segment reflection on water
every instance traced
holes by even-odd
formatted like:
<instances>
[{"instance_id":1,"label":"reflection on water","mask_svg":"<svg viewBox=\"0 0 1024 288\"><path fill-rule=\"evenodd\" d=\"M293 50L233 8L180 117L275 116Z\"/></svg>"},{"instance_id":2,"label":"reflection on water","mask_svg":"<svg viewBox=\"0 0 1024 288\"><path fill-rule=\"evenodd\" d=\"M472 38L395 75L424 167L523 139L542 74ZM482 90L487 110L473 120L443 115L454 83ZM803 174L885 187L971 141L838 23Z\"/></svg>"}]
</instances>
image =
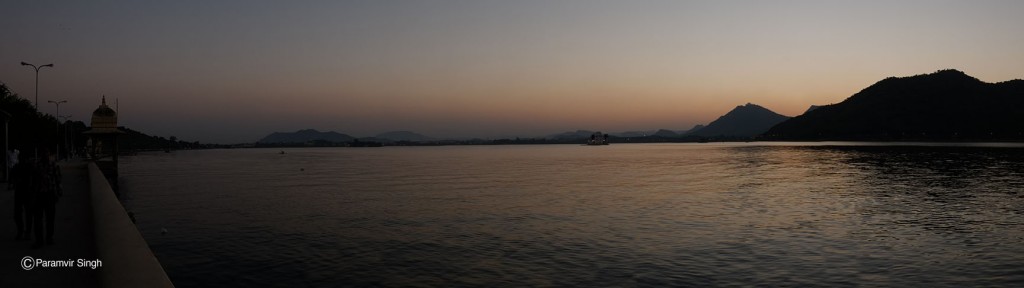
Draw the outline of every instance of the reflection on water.
<instances>
[{"instance_id":1,"label":"reflection on water","mask_svg":"<svg viewBox=\"0 0 1024 288\"><path fill-rule=\"evenodd\" d=\"M588 147L570 145L530 146L390 147L371 149L291 149L285 154L259 149L140 154L122 163L122 185L142 232L177 286L442 286L729 286L733 285L800 286L1012 286L1024 283L1024 190L1024 149L991 147L769 145L743 144L642 144Z\"/></svg>"}]
</instances>

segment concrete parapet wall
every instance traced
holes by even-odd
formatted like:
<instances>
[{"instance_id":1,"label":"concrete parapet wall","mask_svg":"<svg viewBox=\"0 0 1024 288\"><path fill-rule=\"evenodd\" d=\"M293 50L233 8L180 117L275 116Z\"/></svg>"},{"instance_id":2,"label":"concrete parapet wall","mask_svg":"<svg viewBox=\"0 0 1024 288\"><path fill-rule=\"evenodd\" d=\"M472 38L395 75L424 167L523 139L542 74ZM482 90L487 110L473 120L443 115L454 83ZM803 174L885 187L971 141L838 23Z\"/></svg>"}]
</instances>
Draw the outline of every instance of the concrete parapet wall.
<instances>
[{"instance_id":1,"label":"concrete parapet wall","mask_svg":"<svg viewBox=\"0 0 1024 288\"><path fill-rule=\"evenodd\" d=\"M106 179L98 167L93 163L89 163L89 176L97 256L102 261L103 267L98 270L101 287L173 287L172 283L135 225L131 221L122 205L118 200Z\"/></svg>"}]
</instances>

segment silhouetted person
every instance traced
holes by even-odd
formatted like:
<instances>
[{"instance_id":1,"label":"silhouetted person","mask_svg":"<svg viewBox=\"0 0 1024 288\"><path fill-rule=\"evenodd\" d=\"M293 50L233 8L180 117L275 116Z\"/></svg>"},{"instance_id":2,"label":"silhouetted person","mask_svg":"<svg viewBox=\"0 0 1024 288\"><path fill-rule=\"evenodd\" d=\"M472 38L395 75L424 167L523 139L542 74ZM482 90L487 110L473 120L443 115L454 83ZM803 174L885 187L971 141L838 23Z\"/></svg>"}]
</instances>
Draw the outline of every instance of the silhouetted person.
<instances>
[{"instance_id":1,"label":"silhouetted person","mask_svg":"<svg viewBox=\"0 0 1024 288\"><path fill-rule=\"evenodd\" d=\"M35 193L33 198L35 213L35 217L33 221L35 226L35 243L32 248L41 247L44 243L44 235L45 237L45 244L53 244L53 239L55 208L57 200L61 193L59 188L60 182L60 174L59 169L54 163L53 155L50 155L47 150L43 149L42 156L36 166L35 173ZM43 231L45 222L45 233Z\"/></svg>"},{"instance_id":2,"label":"silhouetted person","mask_svg":"<svg viewBox=\"0 0 1024 288\"><path fill-rule=\"evenodd\" d=\"M18 150L14 149L15 150L6 151L8 174L12 173L13 167L18 163L20 158L20 154ZM13 189L13 182L9 180L8 183L8 190Z\"/></svg>"},{"instance_id":3,"label":"silhouetted person","mask_svg":"<svg viewBox=\"0 0 1024 288\"><path fill-rule=\"evenodd\" d=\"M10 180L15 192L14 199L14 220L16 223L17 233L16 240L26 239L30 239L32 225L32 221L34 217L33 210L31 206L31 198L34 191L33 179L35 168L34 162L30 160L27 153L23 153L18 156L20 159L10 170L11 175Z\"/></svg>"}]
</instances>

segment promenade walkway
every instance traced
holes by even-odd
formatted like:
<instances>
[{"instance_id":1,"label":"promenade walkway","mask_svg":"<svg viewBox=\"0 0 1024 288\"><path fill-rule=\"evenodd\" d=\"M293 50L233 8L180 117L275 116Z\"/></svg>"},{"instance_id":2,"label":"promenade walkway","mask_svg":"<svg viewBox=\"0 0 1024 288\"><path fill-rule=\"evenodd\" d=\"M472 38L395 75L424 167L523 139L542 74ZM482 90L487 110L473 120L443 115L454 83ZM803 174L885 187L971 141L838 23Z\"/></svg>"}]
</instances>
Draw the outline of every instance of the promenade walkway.
<instances>
[{"instance_id":1,"label":"promenade walkway","mask_svg":"<svg viewBox=\"0 0 1024 288\"><path fill-rule=\"evenodd\" d=\"M59 162L63 177L62 181L64 189L63 195L56 205L54 237L54 244L31 250L32 241L25 240L15 241L16 229L13 219L14 199L14 190L6 190L6 183L0 185L0 287L98 287L99 272L102 267L94 270L88 267L77 267L77 263L70 268L37 267L27 270L22 268L22 259L27 256L37 259L75 261L79 259L90 260L97 259L88 171L85 161Z\"/></svg>"}]
</instances>

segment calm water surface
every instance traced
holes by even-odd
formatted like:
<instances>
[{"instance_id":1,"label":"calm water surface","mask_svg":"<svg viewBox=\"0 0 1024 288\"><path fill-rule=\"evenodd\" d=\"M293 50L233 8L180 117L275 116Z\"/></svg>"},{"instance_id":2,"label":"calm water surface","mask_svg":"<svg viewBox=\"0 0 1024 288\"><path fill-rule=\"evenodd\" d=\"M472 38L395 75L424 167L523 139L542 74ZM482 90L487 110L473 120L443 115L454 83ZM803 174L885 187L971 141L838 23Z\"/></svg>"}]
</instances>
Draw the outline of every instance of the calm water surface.
<instances>
[{"instance_id":1,"label":"calm water surface","mask_svg":"<svg viewBox=\"0 0 1024 288\"><path fill-rule=\"evenodd\" d=\"M143 234L177 287L418 286L832 286L1022 286L1024 277L1024 148L979 147L770 145L742 144L629 144L592 147L571 145L344 148L283 149L242 149L143 154L123 159L121 186Z\"/></svg>"}]
</instances>

